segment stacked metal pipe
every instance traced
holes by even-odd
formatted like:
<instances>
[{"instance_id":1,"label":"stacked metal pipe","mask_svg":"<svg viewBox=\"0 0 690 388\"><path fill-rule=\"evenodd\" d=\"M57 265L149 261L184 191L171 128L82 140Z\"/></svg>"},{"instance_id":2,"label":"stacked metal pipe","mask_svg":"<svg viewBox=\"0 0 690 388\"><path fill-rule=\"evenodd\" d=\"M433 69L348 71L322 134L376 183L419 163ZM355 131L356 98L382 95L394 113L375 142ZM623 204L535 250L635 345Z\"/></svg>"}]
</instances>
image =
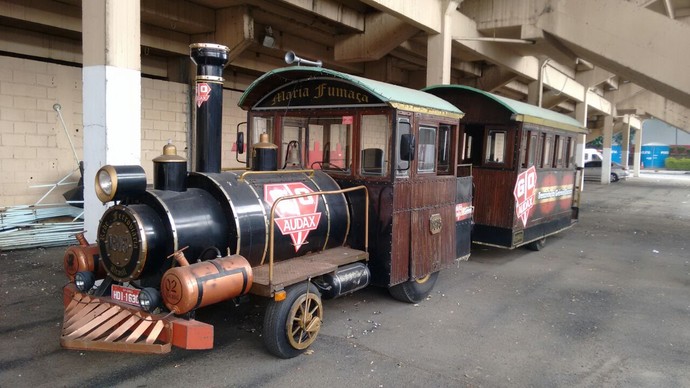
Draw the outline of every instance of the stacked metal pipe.
<instances>
[{"instance_id":1,"label":"stacked metal pipe","mask_svg":"<svg viewBox=\"0 0 690 388\"><path fill-rule=\"evenodd\" d=\"M83 231L82 210L68 205L47 205L43 206L20 206L0 208L0 251L41 247L48 247L65 246L75 243L74 235Z\"/></svg>"}]
</instances>

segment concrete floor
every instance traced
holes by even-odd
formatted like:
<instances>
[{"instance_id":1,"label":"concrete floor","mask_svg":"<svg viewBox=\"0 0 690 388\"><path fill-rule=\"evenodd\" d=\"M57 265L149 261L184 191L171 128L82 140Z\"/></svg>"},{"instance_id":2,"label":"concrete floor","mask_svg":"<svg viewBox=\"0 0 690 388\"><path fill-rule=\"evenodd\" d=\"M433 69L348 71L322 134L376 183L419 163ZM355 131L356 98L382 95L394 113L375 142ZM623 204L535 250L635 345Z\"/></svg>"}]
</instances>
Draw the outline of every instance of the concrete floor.
<instances>
[{"instance_id":1,"label":"concrete floor","mask_svg":"<svg viewBox=\"0 0 690 388\"><path fill-rule=\"evenodd\" d=\"M470 260L442 273L429 299L415 306L392 301L385 290L369 288L347 297L325 302L324 327L309 353L290 360L277 360L263 349L260 336L263 308L261 299L236 307L226 303L202 310L197 317L215 325L215 349L210 351L187 351L175 349L168 355L140 355L74 351L60 349L59 338L62 319L61 288L66 282L61 266L62 249L0 252L0 387L39 386L241 386L418 387L574 386L677 387L690 385L690 175L645 174L640 178L609 185L586 184L579 224L572 229L550 239L542 252L532 252L522 249L510 251L475 246Z\"/></svg>"}]
</instances>

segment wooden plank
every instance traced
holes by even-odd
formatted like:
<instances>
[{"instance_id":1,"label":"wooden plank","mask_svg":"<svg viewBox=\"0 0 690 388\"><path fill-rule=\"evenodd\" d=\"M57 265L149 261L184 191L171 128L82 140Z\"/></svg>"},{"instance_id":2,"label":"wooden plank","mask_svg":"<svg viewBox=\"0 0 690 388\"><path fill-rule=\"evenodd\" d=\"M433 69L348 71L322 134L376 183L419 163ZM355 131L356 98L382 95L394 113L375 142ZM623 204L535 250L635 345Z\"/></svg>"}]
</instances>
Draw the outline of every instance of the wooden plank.
<instances>
[{"instance_id":1,"label":"wooden plank","mask_svg":"<svg viewBox=\"0 0 690 388\"><path fill-rule=\"evenodd\" d=\"M68 349L85 350L93 350L108 351L123 352L145 354L162 354L170 352L172 346L170 343L162 344L155 344L151 345L143 343L133 343L129 344L124 342L111 342L93 341L73 340L61 339L61 346Z\"/></svg>"},{"instance_id":2,"label":"wooden plank","mask_svg":"<svg viewBox=\"0 0 690 388\"><path fill-rule=\"evenodd\" d=\"M147 338L145 342L148 344L154 344L157 339L158 339L159 335L165 326L165 324L162 320L158 320L154 325L147 337Z\"/></svg>"},{"instance_id":3,"label":"wooden plank","mask_svg":"<svg viewBox=\"0 0 690 388\"><path fill-rule=\"evenodd\" d=\"M140 319L135 316L131 316L130 318L121 325L107 337L102 341L107 342L112 342L118 339L130 328Z\"/></svg>"},{"instance_id":4,"label":"wooden plank","mask_svg":"<svg viewBox=\"0 0 690 388\"><path fill-rule=\"evenodd\" d=\"M105 322L99 327L81 339L86 340L94 340L98 338L114 328L119 323L126 319L130 315L130 311L122 310L116 315Z\"/></svg>"},{"instance_id":5,"label":"wooden plank","mask_svg":"<svg viewBox=\"0 0 690 388\"><path fill-rule=\"evenodd\" d=\"M317 253L282 261L274 264L273 283L273 289L269 288L268 268L268 264L253 268L254 281L252 286L251 293L263 296L271 296L274 291L306 280L310 278L333 272L340 266L368 259L368 253L361 251L345 247L339 247Z\"/></svg>"},{"instance_id":6,"label":"wooden plank","mask_svg":"<svg viewBox=\"0 0 690 388\"><path fill-rule=\"evenodd\" d=\"M111 306L103 305L107 308L102 313L96 316L93 316L91 320L86 323L75 328L73 332L65 336L66 338L71 339L75 339L87 333L106 321L113 316L117 314L120 310L120 306Z\"/></svg>"},{"instance_id":7,"label":"wooden plank","mask_svg":"<svg viewBox=\"0 0 690 388\"><path fill-rule=\"evenodd\" d=\"M81 315L79 320L77 320L70 324L63 327L63 330L70 332L76 328L81 327L85 325L92 320L98 316L104 313L110 306L106 304L98 304L95 308L89 311L89 313Z\"/></svg>"},{"instance_id":8,"label":"wooden plank","mask_svg":"<svg viewBox=\"0 0 690 388\"><path fill-rule=\"evenodd\" d=\"M140 322L136 329L132 331L132 332L125 341L127 343L134 343L138 341L142 335L148 328L152 323L152 321L139 318L139 322Z\"/></svg>"},{"instance_id":9,"label":"wooden plank","mask_svg":"<svg viewBox=\"0 0 690 388\"><path fill-rule=\"evenodd\" d=\"M70 316L66 316L66 319L63 325L63 328L69 327L75 322L79 320L98 307L99 305L98 301L92 300L86 304L79 302L78 307L75 308L73 312Z\"/></svg>"}]
</instances>

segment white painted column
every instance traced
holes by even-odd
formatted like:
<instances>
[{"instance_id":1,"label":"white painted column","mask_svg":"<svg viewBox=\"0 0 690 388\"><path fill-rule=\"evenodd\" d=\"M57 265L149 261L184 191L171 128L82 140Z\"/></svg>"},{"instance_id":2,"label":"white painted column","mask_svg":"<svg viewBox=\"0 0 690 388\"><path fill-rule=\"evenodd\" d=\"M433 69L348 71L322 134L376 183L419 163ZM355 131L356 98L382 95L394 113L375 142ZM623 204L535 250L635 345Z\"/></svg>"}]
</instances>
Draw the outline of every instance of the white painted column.
<instances>
[{"instance_id":1,"label":"white painted column","mask_svg":"<svg viewBox=\"0 0 690 388\"><path fill-rule=\"evenodd\" d=\"M630 115L626 114L624 118L624 124L622 136L621 155L621 163L624 167L628 167L630 143L631 125L630 119Z\"/></svg>"},{"instance_id":2,"label":"white painted column","mask_svg":"<svg viewBox=\"0 0 690 388\"><path fill-rule=\"evenodd\" d=\"M641 161L641 147L643 143L642 139L643 135L643 125L640 125L640 128L636 129L636 134L637 134L635 143L634 160L634 164L633 177L640 177Z\"/></svg>"},{"instance_id":3,"label":"white painted column","mask_svg":"<svg viewBox=\"0 0 690 388\"><path fill-rule=\"evenodd\" d=\"M82 2L83 46L83 105L85 185L84 191L85 205L85 227L87 239L91 242L95 241L98 223L106 207L97 198L93 186L96 173L100 167L107 164L120 165L140 165L141 143L141 73L140 50L140 0L91 0Z\"/></svg>"},{"instance_id":4,"label":"white painted column","mask_svg":"<svg viewBox=\"0 0 690 388\"><path fill-rule=\"evenodd\" d=\"M584 167L584 154L586 142L586 135L582 134L577 136L577 141L575 154L576 158L575 162L578 167ZM587 128L587 107L586 94L585 97L585 101L581 103L576 103L575 116L576 120L580 122L583 127Z\"/></svg>"},{"instance_id":5,"label":"white painted column","mask_svg":"<svg viewBox=\"0 0 690 388\"><path fill-rule=\"evenodd\" d=\"M610 182L611 167L612 145L613 123L613 116L608 115L604 117L603 140L603 150L602 155L603 157L601 173L601 184L609 184Z\"/></svg>"},{"instance_id":6,"label":"white painted column","mask_svg":"<svg viewBox=\"0 0 690 388\"><path fill-rule=\"evenodd\" d=\"M575 162L576 166L580 167L584 167L584 155L586 140L586 134L582 134L580 135L576 135ZM576 103L575 112L575 118L581 123L584 128L587 128L587 115L588 111L587 102L587 97L585 92L584 101L581 103ZM581 194L584 190L585 186L584 181L584 171L581 172L579 185Z\"/></svg>"},{"instance_id":7,"label":"white painted column","mask_svg":"<svg viewBox=\"0 0 690 388\"><path fill-rule=\"evenodd\" d=\"M446 0L443 5L444 13L441 33L429 36L427 48L427 69L426 86L441 84L449 84L450 82L452 43L452 20L451 13L455 11L460 1L456 0Z\"/></svg>"}]
</instances>

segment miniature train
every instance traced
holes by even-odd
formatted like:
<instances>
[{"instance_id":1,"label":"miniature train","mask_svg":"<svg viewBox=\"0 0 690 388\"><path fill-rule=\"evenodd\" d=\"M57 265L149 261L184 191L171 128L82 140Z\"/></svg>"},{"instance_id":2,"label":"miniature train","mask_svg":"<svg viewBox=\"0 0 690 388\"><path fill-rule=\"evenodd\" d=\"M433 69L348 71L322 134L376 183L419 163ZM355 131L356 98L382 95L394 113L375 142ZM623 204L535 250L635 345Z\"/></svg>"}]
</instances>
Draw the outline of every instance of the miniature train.
<instances>
[{"instance_id":1,"label":"miniature train","mask_svg":"<svg viewBox=\"0 0 690 388\"><path fill-rule=\"evenodd\" d=\"M471 241L510 248L525 245L540 249L546 237L577 222L580 174L572 162L575 136L584 130L570 118L470 88L443 86L418 91L314 66L295 66L269 71L249 86L238 104L248 112L247 131L237 133L237 156L246 153L247 169L222 171L220 140L223 70L227 60L227 47L212 44L191 45L197 69L197 129L196 170L188 173L186 160L176 155L175 147L169 144L154 162L154 186L149 189L141 166L103 166L96 175L96 191L101 202L113 204L101 218L95 245L80 238L80 245L68 248L63 261L71 284L64 289L65 317L61 342L66 348L165 353L173 345L189 349L213 347L213 327L193 319L196 309L249 294L270 298L264 318L262 338L268 350L282 359L297 356L315 341L323 321L323 300L355 292L371 284L388 288L395 299L417 303L430 294L440 270L470 256ZM315 64L288 54L285 61L301 64Z\"/></svg>"}]
</instances>

